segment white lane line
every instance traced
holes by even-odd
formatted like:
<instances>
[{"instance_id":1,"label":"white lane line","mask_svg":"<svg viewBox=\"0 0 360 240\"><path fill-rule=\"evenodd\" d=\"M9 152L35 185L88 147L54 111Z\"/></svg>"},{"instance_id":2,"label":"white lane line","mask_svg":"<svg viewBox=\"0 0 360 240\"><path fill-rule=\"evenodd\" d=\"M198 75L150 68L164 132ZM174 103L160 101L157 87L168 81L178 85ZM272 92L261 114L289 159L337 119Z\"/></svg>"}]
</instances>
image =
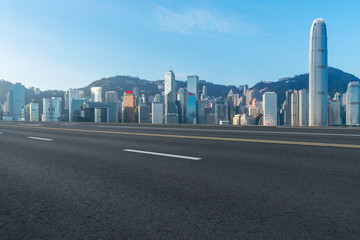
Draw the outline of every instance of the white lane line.
<instances>
[{"instance_id":1,"label":"white lane line","mask_svg":"<svg viewBox=\"0 0 360 240\"><path fill-rule=\"evenodd\" d=\"M277 135L275 134L294 135L304 135L325 136L337 136L342 137L340 136L349 137L360 137L360 134L349 134L327 133L319 133L313 132L315 133L303 132L295 132L283 131L285 132L279 131L264 131L258 130L260 131L254 130L232 130L210 129L205 129L177 128L165 128L157 127L141 127L119 126L114 126L100 125L97 127L108 128L115 128L134 129L138 129L159 130L167 130L182 131L186 130L189 131L210 132L217 132L238 133L244 133L265 134L270 134Z\"/></svg>"},{"instance_id":2,"label":"white lane line","mask_svg":"<svg viewBox=\"0 0 360 240\"><path fill-rule=\"evenodd\" d=\"M29 137L26 138L31 139L38 140L47 141L53 141L53 139L44 138L34 137L29 136Z\"/></svg>"},{"instance_id":3,"label":"white lane line","mask_svg":"<svg viewBox=\"0 0 360 240\"><path fill-rule=\"evenodd\" d=\"M201 158L187 156L177 155L161 153L145 151L129 149L125 149L122 151L128 152L139 153L153 155L169 157L175 158L179 158L191 160L195 160L196 161L201 160Z\"/></svg>"}]
</instances>

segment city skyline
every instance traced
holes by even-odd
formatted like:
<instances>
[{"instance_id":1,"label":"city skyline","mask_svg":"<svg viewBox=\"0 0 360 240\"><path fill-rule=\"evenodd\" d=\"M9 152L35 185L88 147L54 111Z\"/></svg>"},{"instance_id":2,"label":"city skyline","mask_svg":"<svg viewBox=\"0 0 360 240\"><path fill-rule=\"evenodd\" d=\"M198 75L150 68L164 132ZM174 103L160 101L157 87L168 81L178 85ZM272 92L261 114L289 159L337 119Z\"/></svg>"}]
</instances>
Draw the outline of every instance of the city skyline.
<instances>
[{"instance_id":1,"label":"city skyline","mask_svg":"<svg viewBox=\"0 0 360 240\"><path fill-rule=\"evenodd\" d=\"M306 48L310 47L307 39L308 27L315 18L322 17L330 25L329 34L331 38L329 45L332 51L329 57L329 65L360 76L357 57L360 53L356 47L357 32L352 31L360 21L358 14L347 14L355 9L359 2L353 1L349 4L339 5L335 3L312 3L309 9L307 1L291 5L274 0L271 5L262 0L256 4L249 2L237 2L218 3L211 1L205 6L204 1L188 1L181 3L170 1L155 1L151 3L140 1L136 4L123 2L110 4L95 2L87 2L86 7L80 2L74 3L70 9L68 1L46 3L36 2L30 6L23 0L15 3L4 3L0 26L4 37L0 41L0 50L2 54L0 61L0 78L13 82L20 82L28 86L36 86L42 89L57 89L78 88L102 77L118 75L130 75L151 80L161 79L164 66L178 69L177 76L178 80L185 80L187 75L198 74L202 79L216 83L230 85L247 84L251 86L260 81L271 81L308 71ZM131 11L142 13L143 18L137 20L130 16ZM308 9L301 16L294 9ZM353 23L344 25L343 21ZM176 27L178 22L183 28ZM255 71L260 66L262 71ZM279 30L286 28L286 32Z\"/></svg>"},{"instance_id":2,"label":"city skyline","mask_svg":"<svg viewBox=\"0 0 360 240\"><path fill-rule=\"evenodd\" d=\"M359 239L360 162L358 158L360 147L360 52L358 40L360 36L360 1L350 1L219 0L76 0L13 0L1 2L0 27L0 239L293 239Z\"/></svg>"},{"instance_id":3,"label":"city skyline","mask_svg":"<svg viewBox=\"0 0 360 240\"><path fill-rule=\"evenodd\" d=\"M172 68L164 74L164 82L158 81L153 85L157 91L154 95L141 91L137 84L147 84L137 80L132 90L108 85L104 93L103 88L99 83L91 86L89 98L84 97L84 90L75 90L71 88L60 97L54 95L49 98L43 98L42 121L46 121L113 122L132 123L151 123L150 119L159 122L159 117L152 118L150 104L157 115L159 107L154 103L163 103L163 124L176 124L251 125L319 126L338 125L359 125L359 114L358 87L351 89L360 81L351 81L354 85L349 84L346 92L337 90L328 95L328 45L327 28L323 18L316 18L311 25L309 47L309 71L308 88L296 89L287 88L281 92L269 90L266 83L261 89L249 88L246 83L235 86L237 92L233 93L233 88L229 89L226 97L208 96L205 84L201 94L199 88L200 78L196 75L187 75L186 87L177 87L175 74ZM25 102L25 86L17 82L6 95L6 101L0 105L1 114L4 120L27 121L37 118L40 113L39 106ZM278 100L278 94L285 95L285 101ZM40 89L34 89L34 94L41 94ZM133 84L133 79L124 81ZM288 83L290 79L283 79L284 83ZM118 94L125 94L119 99ZM30 102L35 104L35 98Z\"/></svg>"}]
</instances>

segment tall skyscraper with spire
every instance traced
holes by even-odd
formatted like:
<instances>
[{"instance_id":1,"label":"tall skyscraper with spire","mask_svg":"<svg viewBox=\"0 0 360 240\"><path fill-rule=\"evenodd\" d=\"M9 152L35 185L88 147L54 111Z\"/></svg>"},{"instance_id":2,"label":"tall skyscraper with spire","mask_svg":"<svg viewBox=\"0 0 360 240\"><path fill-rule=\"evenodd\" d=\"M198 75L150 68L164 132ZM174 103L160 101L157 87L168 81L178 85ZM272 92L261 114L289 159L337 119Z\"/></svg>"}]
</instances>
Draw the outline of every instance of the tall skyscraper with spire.
<instances>
[{"instance_id":1,"label":"tall skyscraper with spire","mask_svg":"<svg viewBox=\"0 0 360 240\"><path fill-rule=\"evenodd\" d=\"M312 25L310 35L310 45L309 68L309 126L327 126L328 124L327 106L328 84L328 60L327 37L327 32L325 23L323 19L315 19Z\"/></svg>"},{"instance_id":2,"label":"tall skyscraper with spire","mask_svg":"<svg viewBox=\"0 0 360 240\"><path fill-rule=\"evenodd\" d=\"M166 124L171 123L179 123L179 119L176 102L175 87L175 75L171 68L165 75L165 122Z\"/></svg>"}]
</instances>

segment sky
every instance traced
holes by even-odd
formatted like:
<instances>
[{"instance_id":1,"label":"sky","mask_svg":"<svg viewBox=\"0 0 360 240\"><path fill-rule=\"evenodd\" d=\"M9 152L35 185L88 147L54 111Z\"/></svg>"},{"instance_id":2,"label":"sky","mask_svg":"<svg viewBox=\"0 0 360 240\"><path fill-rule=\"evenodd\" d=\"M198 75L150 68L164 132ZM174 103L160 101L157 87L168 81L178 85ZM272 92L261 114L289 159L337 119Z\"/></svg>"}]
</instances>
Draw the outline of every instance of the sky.
<instances>
[{"instance_id":1,"label":"sky","mask_svg":"<svg viewBox=\"0 0 360 240\"><path fill-rule=\"evenodd\" d=\"M272 81L308 72L310 28L314 19L324 18L328 31L329 65L353 74L360 78L360 0L314 0L310 1L258 0L126 0L0 0L0 78L14 83L21 82L27 87L34 86L43 89L63 89L83 87L100 78L117 75L129 75L149 80L163 79L166 72L172 67L178 80L185 80L187 75L197 74L200 79L219 84L234 85L247 84L251 86L260 81Z\"/></svg>"}]
</instances>

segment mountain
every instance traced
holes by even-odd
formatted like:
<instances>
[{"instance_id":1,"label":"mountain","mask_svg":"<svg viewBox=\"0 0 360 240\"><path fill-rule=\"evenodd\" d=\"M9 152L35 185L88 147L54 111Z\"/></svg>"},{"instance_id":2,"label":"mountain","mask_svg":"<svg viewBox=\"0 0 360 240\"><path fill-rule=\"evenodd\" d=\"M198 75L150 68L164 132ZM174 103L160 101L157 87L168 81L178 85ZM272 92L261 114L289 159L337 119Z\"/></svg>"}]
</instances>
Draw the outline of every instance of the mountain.
<instances>
[{"instance_id":1,"label":"mountain","mask_svg":"<svg viewBox=\"0 0 360 240\"><path fill-rule=\"evenodd\" d=\"M84 90L85 96L91 96L91 87L103 87L103 93L107 91L113 90L118 91L119 94L123 94L126 91L134 90L132 89L136 86L139 88L140 92L146 95L154 95L159 93L157 82L144 80L136 77L126 76L116 76L112 77L108 77L93 82L85 87L80 89Z\"/></svg>"},{"instance_id":2,"label":"mountain","mask_svg":"<svg viewBox=\"0 0 360 240\"><path fill-rule=\"evenodd\" d=\"M34 94L34 93L33 89L25 89L25 102L26 104L32 102L30 101L35 100L36 103L39 103L39 107L41 110L39 111L42 111L43 103L43 98L60 97L64 98L65 92L61 90L51 90L41 91L40 94ZM64 104L64 103L65 102L61 103Z\"/></svg>"},{"instance_id":3,"label":"mountain","mask_svg":"<svg viewBox=\"0 0 360 240\"><path fill-rule=\"evenodd\" d=\"M161 87L164 83L164 80L150 81L142 79L136 77L126 76L114 76L100 79L81 89L85 91L84 92L86 96L90 96L91 87L103 87L103 93L106 91L113 90L118 91L120 97L125 91L133 90L135 86L139 88L140 92L145 94L147 96L153 96L157 94L160 94L162 90ZM199 88L202 92L202 88L205 84L207 87L208 95L211 96L217 97L221 96L226 97L231 88L235 94L241 92L236 86L232 85L227 86L225 85L215 84L203 81L200 81ZM180 88L186 88L186 82L177 80L176 83L176 91Z\"/></svg>"},{"instance_id":4,"label":"mountain","mask_svg":"<svg viewBox=\"0 0 360 240\"><path fill-rule=\"evenodd\" d=\"M6 81L2 79L0 79L0 103L4 103L2 102L6 101L6 94L12 89L12 85L14 85L10 82Z\"/></svg>"},{"instance_id":5,"label":"mountain","mask_svg":"<svg viewBox=\"0 0 360 240\"><path fill-rule=\"evenodd\" d=\"M87 86L80 89L84 90L86 96L90 97L90 88L99 86L103 88L103 95L105 91L113 90L118 91L120 97L125 91L133 90L135 86L139 88L140 92L145 94L147 96L155 95L161 93L164 82L164 80L151 81L129 76L114 76L101 79L93 82ZM255 89L261 91L272 91L277 93L278 97L278 105L280 106L285 99L285 94L287 90L295 90L308 89L309 74L303 74L292 77L283 78L275 82L261 82L254 85L251 89ZM346 91L348 83L354 81L360 81L360 79L350 74L335 68L329 67L328 76L329 74L329 95L333 96L335 92L345 93ZM239 88L233 85L227 85L215 84L201 80L199 84L199 89L201 92L204 85L207 87L208 95L212 97L226 97L231 88L234 93L240 93ZM26 90L26 103L29 103L33 99L42 105L42 98L59 97L64 97L64 91L52 90L43 91L36 96L31 88ZM12 83L4 80L0 80L0 103L6 102L6 94L12 89ZM176 91L180 88L186 88L186 82L176 80Z\"/></svg>"},{"instance_id":6,"label":"mountain","mask_svg":"<svg viewBox=\"0 0 360 240\"><path fill-rule=\"evenodd\" d=\"M291 78L283 78L275 82L261 82L254 85L251 89L271 91L277 93L278 97L278 105L282 104L285 100L286 90L295 90L308 89L309 79L309 74L297 75ZM337 92L343 93L346 92L348 83L354 81L360 81L360 79L351 74L342 71L336 68L330 67L328 69L328 93L331 97Z\"/></svg>"}]
</instances>

